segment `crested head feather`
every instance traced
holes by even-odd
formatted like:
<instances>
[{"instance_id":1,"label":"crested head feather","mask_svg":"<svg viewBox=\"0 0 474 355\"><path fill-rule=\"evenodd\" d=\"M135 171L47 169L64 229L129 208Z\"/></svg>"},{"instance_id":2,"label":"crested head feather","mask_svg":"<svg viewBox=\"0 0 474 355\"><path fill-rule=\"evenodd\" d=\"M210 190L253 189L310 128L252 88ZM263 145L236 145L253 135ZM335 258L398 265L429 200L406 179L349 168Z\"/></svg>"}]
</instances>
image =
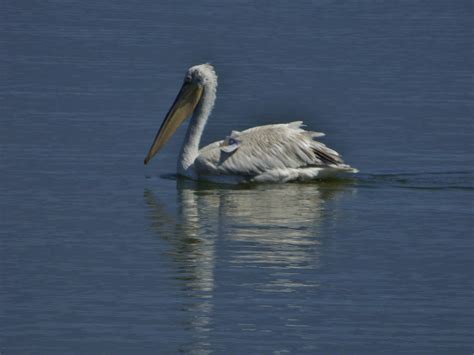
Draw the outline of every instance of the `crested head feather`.
<instances>
[{"instance_id":1,"label":"crested head feather","mask_svg":"<svg viewBox=\"0 0 474 355\"><path fill-rule=\"evenodd\" d=\"M217 87L217 75L212 65L208 63L196 65L189 68L186 74L185 79L186 81L190 81L204 86L208 86Z\"/></svg>"}]
</instances>

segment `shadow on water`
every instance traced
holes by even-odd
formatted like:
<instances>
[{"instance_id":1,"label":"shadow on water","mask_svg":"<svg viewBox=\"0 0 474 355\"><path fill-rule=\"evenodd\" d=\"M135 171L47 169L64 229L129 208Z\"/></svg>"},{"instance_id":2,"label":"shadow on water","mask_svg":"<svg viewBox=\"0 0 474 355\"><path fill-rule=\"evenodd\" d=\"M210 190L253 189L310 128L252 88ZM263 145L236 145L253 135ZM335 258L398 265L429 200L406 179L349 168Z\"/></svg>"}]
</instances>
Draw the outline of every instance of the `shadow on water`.
<instances>
[{"instance_id":1,"label":"shadow on water","mask_svg":"<svg viewBox=\"0 0 474 355\"><path fill-rule=\"evenodd\" d=\"M234 287L247 287L255 292L273 293L278 292L292 292L298 287L318 287L318 285L302 285L300 280L294 280L291 275L304 268L319 269L321 246L324 241L320 231L321 225L328 216L335 213L334 207L329 214L325 207L326 202L336 201L344 191L353 192L351 181L330 181L318 184L291 184L228 186L199 182L178 178L176 182L177 191L176 204L162 200L150 189L144 190L144 199L149 208L149 218L152 230L165 241L169 249L167 254L174 265L176 278L188 303L182 307L188 315L185 327L193 333L192 343L186 345L184 349L208 349L209 332L213 327L214 300L216 284L229 281L216 279L216 263L227 263L227 269L234 270L259 270L255 279L247 277L241 279L236 278L231 281Z\"/></svg>"}]
</instances>

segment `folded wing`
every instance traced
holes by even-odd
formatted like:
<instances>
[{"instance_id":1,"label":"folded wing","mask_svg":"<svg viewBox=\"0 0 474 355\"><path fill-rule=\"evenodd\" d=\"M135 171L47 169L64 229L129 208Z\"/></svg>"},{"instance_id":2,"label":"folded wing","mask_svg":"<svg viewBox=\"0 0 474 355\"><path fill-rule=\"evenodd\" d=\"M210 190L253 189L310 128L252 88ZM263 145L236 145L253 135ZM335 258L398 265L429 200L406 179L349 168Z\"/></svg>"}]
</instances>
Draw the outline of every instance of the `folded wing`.
<instances>
[{"instance_id":1,"label":"folded wing","mask_svg":"<svg viewBox=\"0 0 474 355\"><path fill-rule=\"evenodd\" d=\"M256 127L240 132L233 131L230 136L221 141L213 143L200 150L199 155L195 162L195 166L198 173L204 175L230 175L255 176L276 169L319 167L339 168L345 170L351 168L344 164L340 154L314 139L324 135L323 133L313 132L302 129L302 121L292 122L293 123L268 125Z\"/></svg>"}]
</instances>

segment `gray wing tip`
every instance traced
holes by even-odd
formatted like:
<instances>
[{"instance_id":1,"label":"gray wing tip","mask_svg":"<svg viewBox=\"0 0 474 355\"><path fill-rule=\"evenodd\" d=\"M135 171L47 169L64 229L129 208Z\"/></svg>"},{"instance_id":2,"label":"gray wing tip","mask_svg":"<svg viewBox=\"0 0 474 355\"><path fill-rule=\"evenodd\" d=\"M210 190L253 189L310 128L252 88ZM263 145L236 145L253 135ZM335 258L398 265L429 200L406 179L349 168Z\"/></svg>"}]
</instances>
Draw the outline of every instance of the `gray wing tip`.
<instances>
[{"instance_id":1,"label":"gray wing tip","mask_svg":"<svg viewBox=\"0 0 474 355\"><path fill-rule=\"evenodd\" d=\"M348 165L346 165L341 169L345 172L350 173L358 173L359 171L359 170Z\"/></svg>"}]
</instances>

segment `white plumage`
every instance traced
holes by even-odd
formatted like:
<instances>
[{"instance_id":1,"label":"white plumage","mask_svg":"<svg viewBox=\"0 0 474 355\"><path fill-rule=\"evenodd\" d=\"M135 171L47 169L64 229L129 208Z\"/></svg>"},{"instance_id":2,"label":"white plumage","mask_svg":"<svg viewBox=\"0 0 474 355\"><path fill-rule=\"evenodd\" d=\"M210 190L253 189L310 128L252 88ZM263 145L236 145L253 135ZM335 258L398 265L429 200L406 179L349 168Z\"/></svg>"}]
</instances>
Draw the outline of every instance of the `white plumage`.
<instances>
[{"instance_id":1,"label":"white plumage","mask_svg":"<svg viewBox=\"0 0 474 355\"><path fill-rule=\"evenodd\" d=\"M321 133L304 130L302 121L254 127L241 132L234 131L224 139L199 149L199 144L205 125L214 105L216 97L217 77L212 66L205 64L192 67L187 72L183 86L159 131L145 161L145 165L166 142L185 119L192 114L192 118L181 151L178 163L178 173L193 179L200 179L219 182L235 183L250 182L273 182L306 181L330 176L340 172L354 173L358 171L345 164L339 154L314 139L325 135Z\"/></svg>"}]
</instances>

